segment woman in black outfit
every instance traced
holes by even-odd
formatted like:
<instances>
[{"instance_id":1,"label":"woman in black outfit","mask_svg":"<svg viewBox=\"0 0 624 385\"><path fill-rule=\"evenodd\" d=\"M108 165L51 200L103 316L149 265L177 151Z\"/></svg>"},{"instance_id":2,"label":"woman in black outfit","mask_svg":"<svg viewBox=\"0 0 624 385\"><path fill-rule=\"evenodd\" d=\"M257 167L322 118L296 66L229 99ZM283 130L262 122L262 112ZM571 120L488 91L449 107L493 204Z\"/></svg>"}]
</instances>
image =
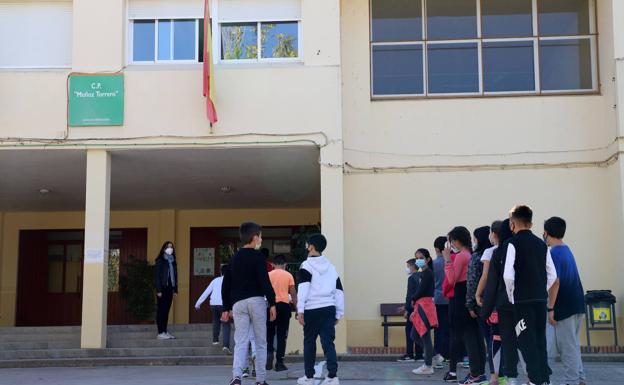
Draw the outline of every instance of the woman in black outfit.
<instances>
[{"instance_id":1,"label":"woman in black outfit","mask_svg":"<svg viewBox=\"0 0 624 385\"><path fill-rule=\"evenodd\" d=\"M412 298L413 309L414 307L412 318L414 326L412 330L415 334L415 341L423 348L424 354L424 365L412 371L415 374L424 374L429 375L434 373L432 362L433 354L432 335L432 328L437 327L438 323L435 305L433 301L435 286L435 281L433 269L433 263L428 249L418 249L415 254L415 261L420 273L418 287Z\"/></svg>"},{"instance_id":2,"label":"woman in black outfit","mask_svg":"<svg viewBox=\"0 0 624 385\"><path fill-rule=\"evenodd\" d=\"M160 252L155 261L155 284L157 295L157 310L156 319L158 330L157 339L174 339L175 337L168 333L167 329L168 317L173 298L178 293L178 279L176 259L174 246L172 242L166 241L162 246Z\"/></svg>"}]
</instances>

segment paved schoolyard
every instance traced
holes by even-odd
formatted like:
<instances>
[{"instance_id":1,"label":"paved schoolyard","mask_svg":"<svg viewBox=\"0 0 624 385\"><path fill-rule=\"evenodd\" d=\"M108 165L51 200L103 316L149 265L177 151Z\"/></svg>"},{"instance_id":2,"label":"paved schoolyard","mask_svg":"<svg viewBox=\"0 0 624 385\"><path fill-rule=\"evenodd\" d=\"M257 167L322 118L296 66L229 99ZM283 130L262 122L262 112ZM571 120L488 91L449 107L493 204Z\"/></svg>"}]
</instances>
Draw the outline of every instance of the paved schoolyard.
<instances>
[{"instance_id":1,"label":"paved schoolyard","mask_svg":"<svg viewBox=\"0 0 624 385\"><path fill-rule=\"evenodd\" d=\"M231 374L230 368L222 366L160 366L154 367L137 367L59 368L11 369L0 369L0 384L5 385L130 385L214 385L227 384ZM410 372L416 365L386 362L342 362L339 373L342 383L346 385L376 385L433 384L442 385L443 370L439 370L433 376L417 377ZM615 385L624 384L624 363L586 363L588 384ZM302 374L302 364L292 364L289 371L285 373L271 372L268 379L269 385L291 385L296 383L296 378ZM552 380L553 385L561 384L561 366L557 363L554 368L555 374ZM251 378L243 381L243 385L255 383Z\"/></svg>"}]
</instances>

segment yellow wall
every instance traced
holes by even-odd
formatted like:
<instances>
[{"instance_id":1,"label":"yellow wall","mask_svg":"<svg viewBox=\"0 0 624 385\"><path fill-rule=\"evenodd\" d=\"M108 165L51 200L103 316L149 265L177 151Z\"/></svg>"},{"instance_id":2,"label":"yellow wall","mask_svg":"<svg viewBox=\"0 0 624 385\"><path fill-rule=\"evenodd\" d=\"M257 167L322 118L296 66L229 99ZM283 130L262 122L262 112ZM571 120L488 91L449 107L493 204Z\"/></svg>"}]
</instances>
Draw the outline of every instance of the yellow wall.
<instances>
[{"instance_id":1,"label":"yellow wall","mask_svg":"<svg viewBox=\"0 0 624 385\"><path fill-rule=\"evenodd\" d=\"M317 224L320 218L318 209L257 209L241 210L195 210L127 211L111 211L110 228L148 228L148 260L154 260L164 240L172 240L176 242L180 280L179 294L173 306L172 318L175 323L188 323L189 316L190 242L190 227L235 227L245 220L254 220L266 226L309 224ZM0 322L0 326L13 326L15 321L19 235L19 230L52 229L84 229L84 212L8 212L0 215Z\"/></svg>"}]
</instances>

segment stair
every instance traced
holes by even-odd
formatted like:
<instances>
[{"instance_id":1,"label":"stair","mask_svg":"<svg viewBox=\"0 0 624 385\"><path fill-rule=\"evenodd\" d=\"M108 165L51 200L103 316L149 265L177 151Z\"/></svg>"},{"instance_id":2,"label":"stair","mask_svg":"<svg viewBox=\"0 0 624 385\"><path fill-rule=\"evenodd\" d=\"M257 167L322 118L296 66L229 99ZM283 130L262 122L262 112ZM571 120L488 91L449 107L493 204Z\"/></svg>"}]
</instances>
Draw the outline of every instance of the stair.
<instances>
[{"instance_id":1,"label":"stair","mask_svg":"<svg viewBox=\"0 0 624 385\"><path fill-rule=\"evenodd\" d=\"M143 365L187 362L208 363L206 362L227 363L232 359L225 356L220 345L212 346L212 324L191 324L187 325L170 325L169 330L177 339L169 340L157 340L155 325L120 325L108 326L107 337L107 347L102 349L80 349L80 326L61 327L18 327L0 328L0 367L72 366L79 366L139 364Z\"/></svg>"}]
</instances>

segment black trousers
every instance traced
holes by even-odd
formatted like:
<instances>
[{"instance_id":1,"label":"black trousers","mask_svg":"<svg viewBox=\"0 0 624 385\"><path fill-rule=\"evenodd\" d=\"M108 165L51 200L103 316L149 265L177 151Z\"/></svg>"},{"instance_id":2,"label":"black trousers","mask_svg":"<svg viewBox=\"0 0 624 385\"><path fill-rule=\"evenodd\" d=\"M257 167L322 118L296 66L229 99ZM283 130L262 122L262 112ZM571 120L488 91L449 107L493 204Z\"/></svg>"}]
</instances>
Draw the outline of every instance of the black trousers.
<instances>
[{"instance_id":1,"label":"black trousers","mask_svg":"<svg viewBox=\"0 0 624 385\"><path fill-rule=\"evenodd\" d=\"M515 330L518 337L518 345L526 363L529 380L535 384L540 384L549 383L552 372L548 364L546 336L546 325L547 311L545 302L532 302L528 303L519 303L514 305L515 309L515 317L516 323Z\"/></svg>"},{"instance_id":2,"label":"black trousers","mask_svg":"<svg viewBox=\"0 0 624 385\"><path fill-rule=\"evenodd\" d=\"M498 373L509 378L518 378L518 371L517 369L519 361L517 337L515 331L515 312L510 310L504 310L498 309L499 323L499 330L501 338L501 354L502 370Z\"/></svg>"},{"instance_id":3,"label":"black trousers","mask_svg":"<svg viewBox=\"0 0 624 385\"><path fill-rule=\"evenodd\" d=\"M449 356L450 341L449 338L449 313L448 309L449 305L443 304L445 305L436 305L436 310L438 321L438 327L434 333L434 353L439 354L448 360Z\"/></svg>"},{"instance_id":4,"label":"black trousers","mask_svg":"<svg viewBox=\"0 0 624 385\"><path fill-rule=\"evenodd\" d=\"M171 307L173 296L173 288L167 287L162 290L162 296L157 298L157 310L156 319L158 331L158 334L165 333L167 332L168 321L168 317L169 311Z\"/></svg>"},{"instance_id":5,"label":"black trousers","mask_svg":"<svg viewBox=\"0 0 624 385\"><path fill-rule=\"evenodd\" d=\"M277 312L276 320L272 322L270 321L267 322L267 353L272 355L275 352L274 341L277 335L277 341L276 358L277 362L283 362L285 355L287 339L291 315L291 309L290 305L282 302L276 303L276 314Z\"/></svg>"},{"instance_id":6,"label":"black trousers","mask_svg":"<svg viewBox=\"0 0 624 385\"><path fill-rule=\"evenodd\" d=\"M314 366L316 358L316 340L320 336L321 343L325 356L329 378L337 377L338 366L336 351L334 342L335 338L336 308L332 306L313 310L306 310L304 313L304 360L305 374L307 378L314 378Z\"/></svg>"},{"instance_id":7,"label":"black trousers","mask_svg":"<svg viewBox=\"0 0 624 385\"><path fill-rule=\"evenodd\" d=\"M485 340L477 319L473 318L468 315L463 331L463 339L469 359L470 367L470 372L473 377L476 377L485 374L486 353Z\"/></svg>"},{"instance_id":8,"label":"black trousers","mask_svg":"<svg viewBox=\"0 0 624 385\"><path fill-rule=\"evenodd\" d=\"M409 318L406 321L405 331L406 347L406 355L412 358L419 359L423 358L423 350L421 346L417 343L414 337L414 327Z\"/></svg>"},{"instance_id":9,"label":"black trousers","mask_svg":"<svg viewBox=\"0 0 624 385\"><path fill-rule=\"evenodd\" d=\"M454 290L454 297L449 300L449 313L450 335L450 359L449 372L457 372L457 363L463 359L464 349L466 348L463 342L465 325L468 321L469 316L468 311L465 306L466 302L466 282L456 283Z\"/></svg>"}]
</instances>

